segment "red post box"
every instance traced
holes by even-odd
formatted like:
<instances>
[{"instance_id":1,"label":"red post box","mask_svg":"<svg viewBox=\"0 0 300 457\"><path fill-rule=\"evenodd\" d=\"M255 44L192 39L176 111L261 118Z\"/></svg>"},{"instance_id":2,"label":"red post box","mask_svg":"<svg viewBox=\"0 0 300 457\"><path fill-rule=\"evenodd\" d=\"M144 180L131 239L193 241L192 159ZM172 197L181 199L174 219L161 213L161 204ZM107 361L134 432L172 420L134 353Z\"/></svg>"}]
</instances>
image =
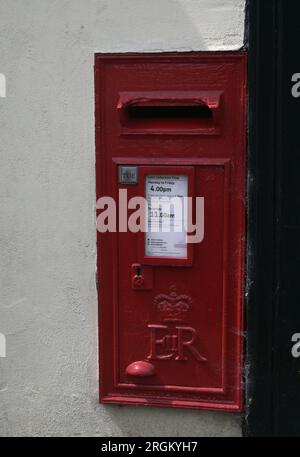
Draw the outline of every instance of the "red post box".
<instances>
[{"instance_id":1,"label":"red post box","mask_svg":"<svg viewBox=\"0 0 300 457\"><path fill-rule=\"evenodd\" d=\"M242 406L242 337L245 224L245 79L246 54L242 52L204 53L125 54L121 55L96 54L95 60L96 116L96 162L97 198L109 198L98 205L99 216L104 214L111 202L118 218L98 234L100 382L100 401L105 403L215 409L239 412ZM193 223L199 232L188 241L188 230L175 230L183 221ZM141 230L130 228L130 218L138 208L140 215L134 219ZM162 208L170 197L175 198L171 208ZM136 206L136 197L143 197L145 205ZM176 203L190 202L177 210ZM167 221L171 230L163 230Z\"/></svg>"}]
</instances>

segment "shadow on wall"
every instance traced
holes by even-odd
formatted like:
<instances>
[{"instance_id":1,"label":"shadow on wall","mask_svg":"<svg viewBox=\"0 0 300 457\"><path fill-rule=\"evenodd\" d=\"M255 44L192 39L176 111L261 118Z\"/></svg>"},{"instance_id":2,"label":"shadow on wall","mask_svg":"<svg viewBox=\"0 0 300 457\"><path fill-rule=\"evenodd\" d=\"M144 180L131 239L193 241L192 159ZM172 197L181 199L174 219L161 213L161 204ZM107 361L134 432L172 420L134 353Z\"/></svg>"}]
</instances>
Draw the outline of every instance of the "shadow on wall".
<instances>
[{"instance_id":1,"label":"shadow on wall","mask_svg":"<svg viewBox=\"0 0 300 457\"><path fill-rule=\"evenodd\" d=\"M241 419L239 414L223 412L178 409L149 407L120 406L110 405L105 405L106 414L110 416L112 423L119 428L119 435L138 437L153 437L157 436L180 437L208 437L212 436L221 437L241 436Z\"/></svg>"}]
</instances>

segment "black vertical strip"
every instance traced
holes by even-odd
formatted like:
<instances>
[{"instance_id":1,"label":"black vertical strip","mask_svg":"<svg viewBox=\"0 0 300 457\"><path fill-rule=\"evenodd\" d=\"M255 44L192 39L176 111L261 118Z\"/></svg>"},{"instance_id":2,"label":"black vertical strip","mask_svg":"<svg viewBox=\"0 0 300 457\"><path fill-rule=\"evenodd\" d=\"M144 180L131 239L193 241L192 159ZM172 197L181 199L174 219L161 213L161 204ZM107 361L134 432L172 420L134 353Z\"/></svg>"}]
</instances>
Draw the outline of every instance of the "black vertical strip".
<instances>
[{"instance_id":1,"label":"black vertical strip","mask_svg":"<svg viewBox=\"0 0 300 457\"><path fill-rule=\"evenodd\" d=\"M276 221L277 217L276 188L277 160L276 127L277 99L276 95L277 81L276 69L277 53L277 0L249 0L249 32L248 36L249 56L248 86L249 90L249 112L248 135L249 142L248 159L248 188L247 283L247 307L246 311L247 325L246 384L246 407L244 425L244 434L248 436L272 436L274 432L274 391L273 374L274 326L278 255Z\"/></svg>"},{"instance_id":2,"label":"black vertical strip","mask_svg":"<svg viewBox=\"0 0 300 457\"><path fill-rule=\"evenodd\" d=\"M299 29L300 5L299 0L278 0L279 31L277 72L278 76L278 87L275 95L278 100L278 113L277 144L280 153L279 157L278 200L279 214L280 260L279 264L280 282L278 282L278 302L275 314L274 357L274 436L300 436L300 355L299 350L292 354L291 350L295 342L291 342L293 334L300 334L300 91L292 95L292 75L300 72Z\"/></svg>"},{"instance_id":3,"label":"black vertical strip","mask_svg":"<svg viewBox=\"0 0 300 457\"><path fill-rule=\"evenodd\" d=\"M300 348L292 349L300 335L300 87L292 93L292 75L300 79L300 54L298 42L300 9L300 0L249 0L249 115L248 258L247 355L246 405L244 433L249 436L300 436Z\"/></svg>"},{"instance_id":4,"label":"black vertical strip","mask_svg":"<svg viewBox=\"0 0 300 457\"><path fill-rule=\"evenodd\" d=\"M276 73L277 81L276 89L273 95L277 101L276 124L276 129L274 135L276 139L277 153L277 168L275 188L276 196L276 225L277 247L278 256L276 266L277 279L275 292L276 296L273 323L274 323L273 330L273 393L273 436L279 436L278 419L280 415L279 398L280 393L278 368L281 364L277 348L280 337L279 333L280 325L280 298L282 283L282 272L281 265L282 261L281 250L281 229L282 195L282 142L282 123L283 119L282 114L282 107L283 68L282 53L283 45L282 41L283 37L283 12L281 0L276 0L277 4L277 59L274 66L274 73Z\"/></svg>"}]
</instances>

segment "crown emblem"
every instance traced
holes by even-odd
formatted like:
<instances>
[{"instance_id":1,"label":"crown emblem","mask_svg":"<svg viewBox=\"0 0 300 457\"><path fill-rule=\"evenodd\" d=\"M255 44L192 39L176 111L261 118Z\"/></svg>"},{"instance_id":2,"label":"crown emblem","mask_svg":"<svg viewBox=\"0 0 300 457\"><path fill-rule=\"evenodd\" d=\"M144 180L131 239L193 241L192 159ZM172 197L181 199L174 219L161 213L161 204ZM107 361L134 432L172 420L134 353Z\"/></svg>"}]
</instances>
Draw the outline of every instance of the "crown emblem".
<instances>
[{"instance_id":1,"label":"crown emblem","mask_svg":"<svg viewBox=\"0 0 300 457\"><path fill-rule=\"evenodd\" d=\"M154 298L154 302L161 317L161 321L173 322L184 321L187 313L191 307L192 303L192 299L189 295L183 294L178 295L175 286L170 286L170 294L159 294Z\"/></svg>"}]
</instances>

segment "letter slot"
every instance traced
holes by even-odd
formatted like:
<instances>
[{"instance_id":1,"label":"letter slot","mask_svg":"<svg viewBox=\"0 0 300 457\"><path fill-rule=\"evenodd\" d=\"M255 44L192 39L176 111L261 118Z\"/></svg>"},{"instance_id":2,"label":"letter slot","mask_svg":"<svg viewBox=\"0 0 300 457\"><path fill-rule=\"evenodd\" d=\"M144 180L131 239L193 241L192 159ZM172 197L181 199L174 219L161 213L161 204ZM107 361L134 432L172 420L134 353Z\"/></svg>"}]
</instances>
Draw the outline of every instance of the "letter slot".
<instances>
[{"instance_id":1,"label":"letter slot","mask_svg":"<svg viewBox=\"0 0 300 457\"><path fill-rule=\"evenodd\" d=\"M169 132L173 134L179 134L185 132L186 134L195 133L199 134L216 135L220 133L220 129L221 91L190 91L178 92L174 91L160 92L151 91L153 92L134 93L126 92L120 94L117 106L123 135L133 133L139 134L147 132L149 134L165 134Z\"/></svg>"}]
</instances>

